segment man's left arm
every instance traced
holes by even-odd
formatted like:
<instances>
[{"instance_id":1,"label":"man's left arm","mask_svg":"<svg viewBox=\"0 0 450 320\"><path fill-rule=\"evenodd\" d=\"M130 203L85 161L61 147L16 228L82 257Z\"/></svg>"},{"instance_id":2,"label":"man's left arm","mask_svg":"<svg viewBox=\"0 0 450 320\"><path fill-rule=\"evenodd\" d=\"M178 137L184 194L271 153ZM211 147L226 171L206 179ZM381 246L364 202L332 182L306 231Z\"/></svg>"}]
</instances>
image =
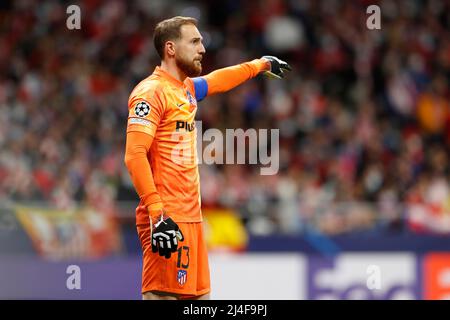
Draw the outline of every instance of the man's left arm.
<instances>
[{"instance_id":1,"label":"man's left arm","mask_svg":"<svg viewBox=\"0 0 450 320\"><path fill-rule=\"evenodd\" d=\"M216 70L204 76L195 78L192 79L194 84L197 100L200 101L207 96L228 91L263 72L269 76L274 75L278 78L282 78L283 74L283 70L291 70L290 66L286 63L274 57L269 56L265 56L260 59L255 59L249 62L244 63Z\"/></svg>"}]
</instances>

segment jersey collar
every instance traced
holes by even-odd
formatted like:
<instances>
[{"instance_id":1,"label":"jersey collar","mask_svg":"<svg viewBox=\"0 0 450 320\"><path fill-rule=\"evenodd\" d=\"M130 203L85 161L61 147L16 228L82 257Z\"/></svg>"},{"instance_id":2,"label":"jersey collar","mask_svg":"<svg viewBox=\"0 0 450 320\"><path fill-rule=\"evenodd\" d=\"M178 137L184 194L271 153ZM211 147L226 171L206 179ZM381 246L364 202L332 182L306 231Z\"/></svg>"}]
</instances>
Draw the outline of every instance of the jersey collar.
<instances>
[{"instance_id":1,"label":"jersey collar","mask_svg":"<svg viewBox=\"0 0 450 320\"><path fill-rule=\"evenodd\" d=\"M160 66L156 66L156 67L153 73L154 74L167 80L177 86L183 88L185 87L185 84L175 78L167 72L163 70Z\"/></svg>"}]
</instances>

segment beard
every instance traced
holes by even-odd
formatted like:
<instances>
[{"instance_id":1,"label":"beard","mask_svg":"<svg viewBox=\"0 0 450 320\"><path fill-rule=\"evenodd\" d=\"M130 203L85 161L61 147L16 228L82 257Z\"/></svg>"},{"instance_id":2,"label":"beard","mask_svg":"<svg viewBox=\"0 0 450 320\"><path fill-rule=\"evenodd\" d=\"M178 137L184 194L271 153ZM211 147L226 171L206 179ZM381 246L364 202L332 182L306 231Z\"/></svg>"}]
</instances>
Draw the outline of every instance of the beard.
<instances>
[{"instance_id":1,"label":"beard","mask_svg":"<svg viewBox=\"0 0 450 320\"><path fill-rule=\"evenodd\" d=\"M181 71L187 75L187 77L196 77L200 75L202 71L202 67L200 61L198 60L190 61L181 57L177 57L175 60L177 66Z\"/></svg>"}]
</instances>

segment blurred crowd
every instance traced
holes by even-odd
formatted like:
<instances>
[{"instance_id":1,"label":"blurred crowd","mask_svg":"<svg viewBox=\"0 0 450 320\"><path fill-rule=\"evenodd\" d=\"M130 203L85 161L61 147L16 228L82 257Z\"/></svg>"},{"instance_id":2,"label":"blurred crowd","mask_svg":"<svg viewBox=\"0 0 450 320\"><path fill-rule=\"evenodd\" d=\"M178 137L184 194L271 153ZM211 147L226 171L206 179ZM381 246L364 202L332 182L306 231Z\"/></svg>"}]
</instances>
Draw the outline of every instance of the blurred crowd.
<instances>
[{"instance_id":1,"label":"blurred crowd","mask_svg":"<svg viewBox=\"0 0 450 320\"><path fill-rule=\"evenodd\" d=\"M280 169L277 175L262 176L258 165L200 165L202 203L205 208L234 208L252 234L295 233L317 231L332 235L354 232L405 232L450 233L450 182L449 167L450 123L450 1L382 1L284 0L255 1L237 0L211 1L123 1L81 0L77 2L19 0L0 3L0 200L47 201L60 208L67 208L83 202L114 213L120 201L138 201L123 162L128 95L136 84L151 73L159 61L152 42L152 31L157 21L176 15L198 17L207 52L203 60L203 73L270 54L288 61L294 70L281 81L265 80L259 77L225 94L210 97L199 103L197 118L204 128L280 129ZM381 9L381 30L368 30L366 7L376 3ZM81 30L68 30L66 7L77 3L81 10Z\"/></svg>"}]
</instances>

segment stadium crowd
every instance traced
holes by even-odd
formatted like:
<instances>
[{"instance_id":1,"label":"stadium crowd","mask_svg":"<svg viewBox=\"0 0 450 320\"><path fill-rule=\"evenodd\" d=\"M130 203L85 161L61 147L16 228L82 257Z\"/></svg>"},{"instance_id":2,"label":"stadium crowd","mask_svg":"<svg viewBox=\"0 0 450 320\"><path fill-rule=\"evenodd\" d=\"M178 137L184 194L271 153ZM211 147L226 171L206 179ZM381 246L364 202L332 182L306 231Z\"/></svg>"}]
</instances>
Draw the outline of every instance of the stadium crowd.
<instances>
[{"instance_id":1,"label":"stadium crowd","mask_svg":"<svg viewBox=\"0 0 450 320\"><path fill-rule=\"evenodd\" d=\"M257 165L200 165L202 203L205 208L225 207L236 209L252 234L293 233L315 230L331 235L352 232L450 232L450 177L449 167L450 123L450 1L375 1L381 9L381 29L368 30L366 9L373 1L291 0L249 1L243 0L211 1L112 1L90 0L78 1L81 11L81 30L69 30L66 26L68 2L19 0L0 3L0 200L31 201L48 201L61 208L73 206L80 201L113 211L118 201L138 200L123 162L128 95L136 84L151 73L159 61L152 42L152 29L159 20L176 14L197 17L207 51L203 61L203 73L270 54L289 62L293 69L283 81L264 80L261 76L225 94L210 97L199 103L197 118L207 128L280 129L280 169L277 175L262 176Z\"/></svg>"}]
</instances>

